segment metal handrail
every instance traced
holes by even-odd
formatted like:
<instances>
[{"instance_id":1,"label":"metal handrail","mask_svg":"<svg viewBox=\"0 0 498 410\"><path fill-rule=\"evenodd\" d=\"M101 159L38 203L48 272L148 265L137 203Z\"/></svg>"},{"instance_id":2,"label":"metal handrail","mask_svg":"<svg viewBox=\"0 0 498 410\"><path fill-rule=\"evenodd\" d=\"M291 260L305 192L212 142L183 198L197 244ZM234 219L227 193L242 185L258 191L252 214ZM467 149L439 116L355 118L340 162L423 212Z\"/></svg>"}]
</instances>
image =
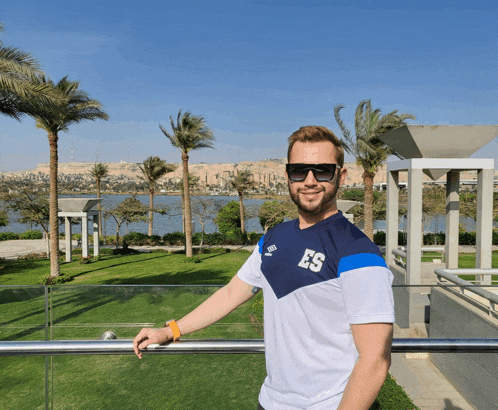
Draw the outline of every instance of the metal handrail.
<instances>
[{"instance_id":1,"label":"metal handrail","mask_svg":"<svg viewBox=\"0 0 498 410\"><path fill-rule=\"evenodd\" d=\"M498 295L495 294L485 289L476 286L470 282L460 278L453 273L461 274L490 275L498 275L498 269L488 269L484 270L478 269L435 269L435 274L437 275L438 279L442 277L457 285L462 286L474 293L498 305Z\"/></svg>"},{"instance_id":2,"label":"metal handrail","mask_svg":"<svg viewBox=\"0 0 498 410\"><path fill-rule=\"evenodd\" d=\"M50 356L73 355L129 355L134 354L131 339L121 340L77 340L35 341L14 341L0 342L0 357L21 356ZM258 339L249 339L247 340L188 340L160 345L154 344L143 350L143 354L239 354L264 353L265 349L264 340ZM424 339L393 339L392 353L420 352L441 353L498 353L498 339Z\"/></svg>"}]
</instances>

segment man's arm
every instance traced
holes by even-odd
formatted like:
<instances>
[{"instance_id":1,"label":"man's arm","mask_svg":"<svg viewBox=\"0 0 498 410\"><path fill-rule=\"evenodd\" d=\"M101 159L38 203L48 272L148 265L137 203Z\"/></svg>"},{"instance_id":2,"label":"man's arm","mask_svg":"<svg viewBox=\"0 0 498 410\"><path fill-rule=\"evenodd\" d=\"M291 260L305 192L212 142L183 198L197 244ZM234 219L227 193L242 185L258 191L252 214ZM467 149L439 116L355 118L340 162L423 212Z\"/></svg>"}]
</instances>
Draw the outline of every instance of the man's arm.
<instances>
[{"instance_id":1,"label":"man's arm","mask_svg":"<svg viewBox=\"0 0 498 410\"><path fill-rule=\"evenodd\" d=\"M254 295L252 292L253 286L243 282L236 274L227 285L217 291L194 310L176 322L182 335L190 333L208 326L214 323L225 316ZM146 348L149 344L161 344L173 339L173 335L172 330L168 327L156 329L143 328L133 340L133 347L136 355L141 359L142 357L141 350Z\"/></svg>"},{"instance_id":2,"label":"man's arm","mask_svg":"<svg viewBox=\"0 0 498 410\"><path fill-rule=\"evenodd\" d=\"M370 323L368 324L351 324L352 334L359 356L346 387L340 404L337 410L368 410L378 394L384 382L391 363L391 349L393 334L393 327L391 323Z\"/></svg>"}]
</instances>

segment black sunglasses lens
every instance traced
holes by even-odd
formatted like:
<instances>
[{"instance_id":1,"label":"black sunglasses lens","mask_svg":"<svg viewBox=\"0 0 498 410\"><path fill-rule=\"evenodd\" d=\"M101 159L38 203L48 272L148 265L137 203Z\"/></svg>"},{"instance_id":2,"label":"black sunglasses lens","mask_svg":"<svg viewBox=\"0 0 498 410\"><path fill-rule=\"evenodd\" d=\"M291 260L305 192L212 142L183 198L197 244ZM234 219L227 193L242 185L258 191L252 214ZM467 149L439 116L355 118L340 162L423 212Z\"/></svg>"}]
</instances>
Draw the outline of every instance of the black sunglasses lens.
<instances>
[{"instance_id":1,"label":"black sunglasses lens","mask_svg":"<svg viewBox=\"0 0 498 410\"><path fill-rule=\"evenodd\" d=\"M310 170L312 171L315 178L318 182L331 181L333 178L335 173L336 165L334 164L317 164L313 165L301 164L287 164L287 172L290 179L292 181L300 182L305 180Z\"/></svg>"},{"instance_id":2,"label":"black sunglasses lens","mask_svg":"<svg viewBox=\"0 0 498 410\"><path fill-rule=\"evenodd\" d=\"M333 179L335 172L335 166L331 164L322 164L315 166L313 169L313 173L317 181L330 181Z\"/></svg>"},{"instance_id":3,"label":"black sunglasses lens","mask_svg":"<svg viewBox=\"0 0 498 410\"><path fill-rule=\"evenodd\" d=\"M295 167L291 167L289 173L288 171L289 177L292 181L301 181L305 180L310 169L309 167L297 166Z\"/></svg>"}]
</instances>

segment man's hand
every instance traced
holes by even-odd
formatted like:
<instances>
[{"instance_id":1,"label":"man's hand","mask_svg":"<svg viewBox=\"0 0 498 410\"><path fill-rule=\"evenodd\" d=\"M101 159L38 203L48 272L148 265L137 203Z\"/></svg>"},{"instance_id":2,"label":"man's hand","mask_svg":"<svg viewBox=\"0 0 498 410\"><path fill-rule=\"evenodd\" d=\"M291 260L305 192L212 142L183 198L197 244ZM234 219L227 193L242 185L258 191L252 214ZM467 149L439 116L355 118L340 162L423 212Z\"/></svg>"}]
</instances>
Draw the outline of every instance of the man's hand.
<instances>
[{"instance_id":1,"label":"man's hand","mask_svg":"<svg viewBox=\"0 0 498 410\"><path fill-rule=\"evenodd\" d=\"M162 344L168 341L173 339L173 335L169 327L155 329L157 328L143 328L133 340L133 348L135 353L139 359L142 359L142 355L141 350L152 344Z\"/></svg>"}]
</instances>

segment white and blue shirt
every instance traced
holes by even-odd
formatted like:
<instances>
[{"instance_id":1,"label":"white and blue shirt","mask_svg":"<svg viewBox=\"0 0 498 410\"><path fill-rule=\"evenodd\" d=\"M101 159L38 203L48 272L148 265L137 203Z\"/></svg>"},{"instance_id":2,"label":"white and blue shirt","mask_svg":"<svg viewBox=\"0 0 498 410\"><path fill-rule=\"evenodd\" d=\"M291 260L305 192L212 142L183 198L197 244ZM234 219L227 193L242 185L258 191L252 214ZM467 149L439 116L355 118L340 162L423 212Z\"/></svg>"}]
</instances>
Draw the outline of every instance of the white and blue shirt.
<instances>
[{"instance_id":1,"label":"white and blue shirt","mask_svg":"<svg viewBox=\"0 0 498 410\"><path fill-rule=\"evenodd\" d=\"M264 332L267 376L261 389L259 400L265 410L282 409L298 409L331 410L337 408L358 356L349 324L379 323L394 323L394 305L392 291L392 274L388 269L377 246L339 212L328 218L308 228L300 230L298 219L277 225L262 238L253 253L238 272L239 278L248 284L262 288L264 292Z\"/></svg>"}]
</instances>

